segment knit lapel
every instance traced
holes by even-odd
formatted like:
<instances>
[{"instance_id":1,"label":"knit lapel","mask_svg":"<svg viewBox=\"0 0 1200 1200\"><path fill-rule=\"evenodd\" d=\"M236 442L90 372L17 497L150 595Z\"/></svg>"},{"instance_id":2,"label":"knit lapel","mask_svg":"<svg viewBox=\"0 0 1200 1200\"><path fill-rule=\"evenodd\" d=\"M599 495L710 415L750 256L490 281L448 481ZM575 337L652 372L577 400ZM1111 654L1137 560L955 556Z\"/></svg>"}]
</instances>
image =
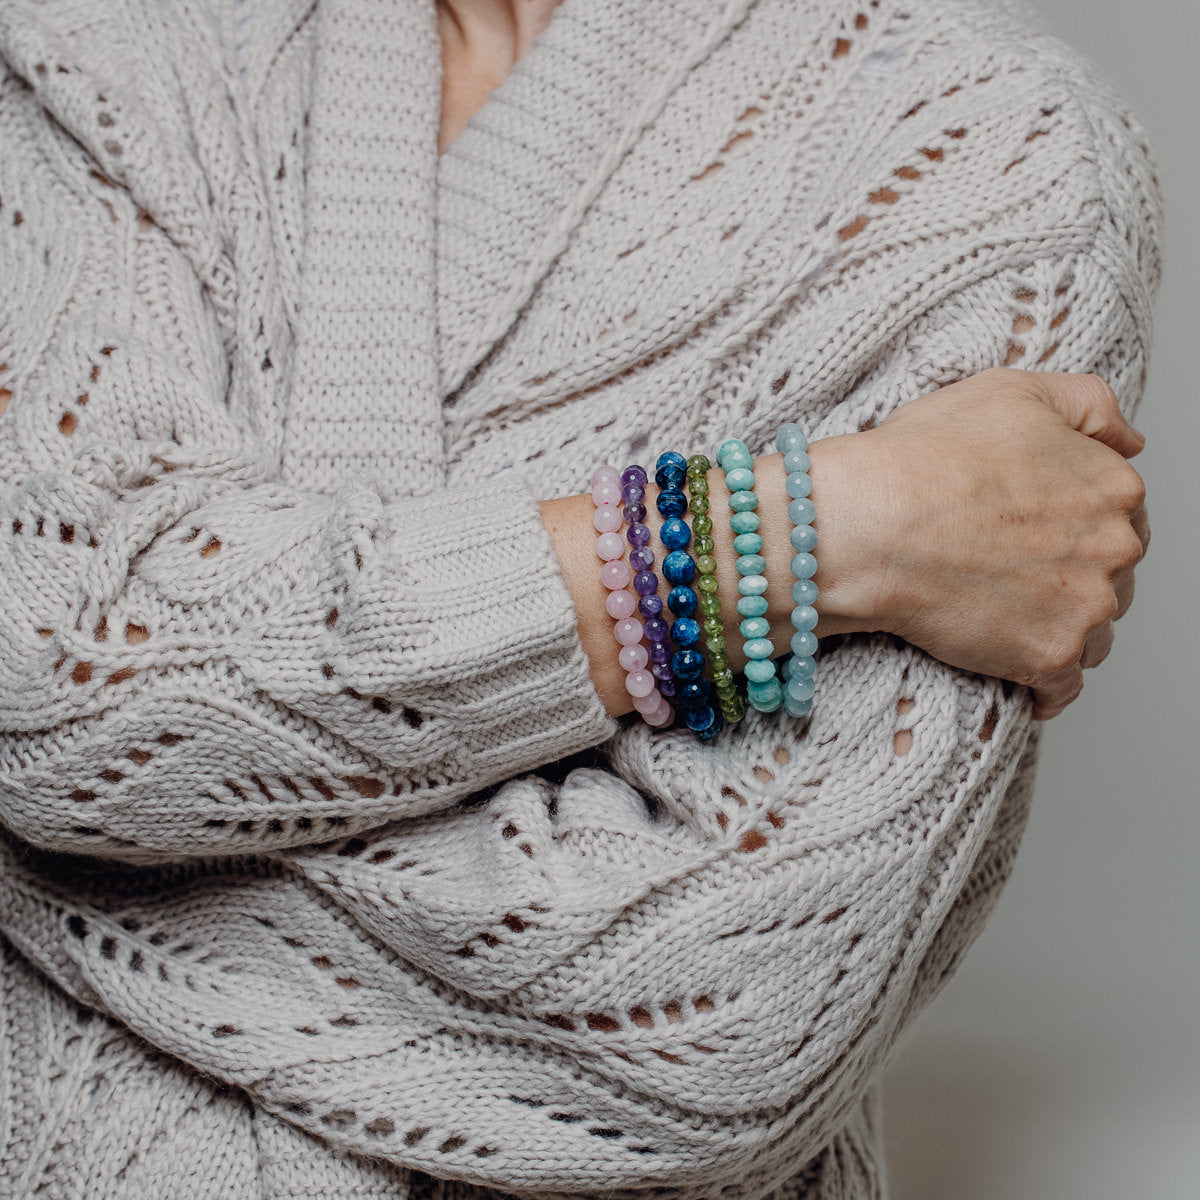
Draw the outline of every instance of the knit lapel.
<instances>
[{"instance_id":1,"label":"knit lapel","mask_svg":"<svg viewBox=\"0 0 1200 1200\"><path fill-rule=\"evenodd\" d=\"M379 471L398 491L410 494L442 486L444 459L437 364L435 253L437 138L441 101L441 55L433 0L320 0L312 101L306 137L305 236L295 370L283 439L284 478L321 490L331 490L348 477Z\"/></svg>"},{"instance_id":2,"label":"knit lapel","mask_svg":"<svg viewBox=\"0 0 1200 1200\"><path fill-rule=\"evenodd\" d=\"M449 404L466 376L508 330L623 157L693 67L742 19L755 0L655 0L563 0L546 28L439 159L437 193L437 275L440 379L443 395Z\"/></svg>"}]
</instances>

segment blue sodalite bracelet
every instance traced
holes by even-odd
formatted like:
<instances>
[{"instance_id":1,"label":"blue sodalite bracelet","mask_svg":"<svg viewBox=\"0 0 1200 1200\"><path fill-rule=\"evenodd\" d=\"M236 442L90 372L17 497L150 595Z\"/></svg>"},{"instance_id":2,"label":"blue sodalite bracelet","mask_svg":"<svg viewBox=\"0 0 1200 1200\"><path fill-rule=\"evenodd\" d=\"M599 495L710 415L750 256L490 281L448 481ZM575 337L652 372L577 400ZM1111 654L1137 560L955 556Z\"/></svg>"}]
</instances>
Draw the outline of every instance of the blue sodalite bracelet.
<instances>
[{"instance_id":1,"label":"blue sodalite bracelet","mask_svg":"<svg viewBox=\"0 0 1200 1200\"><path fill-rule=\"evenodd\" d=\"M784 454L783 466L787 474L786 487L790 499L788 514L794 526L789 537L795 553L790 562L795 581L792 591L794 606L791 619L795 631L791 639L791 656L785 659L781 671L784 678L783 701L786 711L795 718L810 714L815 688L815 654L818 642L813 630L819 621L814 606L819 592L812 579L817 569L817 562L813 554L818 539L812 525L816 510L809 496L812 488L806 437L802 428L794 423L784 423L776 433L775 448Z\"/></svg>"},{"instance_id":2,"label":"blue sodalite bracelet","mask_svg":"<svg viewBox=\"0 0 1200 1200\"><path fill-rule=\"evenodd\" d=\"M675 685L674 700L682 712L686 726L703 742L712 741L721 732L724 722L710 701L711 687L705 676L705 657L699 646L702 629L694 614L698 606L698 596L689 585L696 572L696 564L686 549L691 540L691 532L683 518L688 504L683 488L686 475L686 461L677 452L666 452L657 459L655 480L660 488L655 504L664 519L659 531L659 537L667 551L661 565L662 576L671 586L666 603L675 617L670 627L670 637L676 648L670 663Z\"/></svg>"},{"instance_id":3,"label":"blue sodalite bracelet","mask_svg":"<svg viewBox=\"0 0 1200 1200\"><path fill-rule=\"evenodd\" d=\"M735 534L734 547L738 554L736 566L739 576L738 589L741 597L736 608L743 617L738 629L744 639L743 651L747 660L744 671L747 681L747 700L761 712L774 712L784 704L783 688L776 674L773 643L769 639L770 627L767 615L765 560L761 553L762 539L758 532L757 499L752 457L745 443L734 437L721 442L715 455L730 493L731 526Z\"/></svg>"}]
</instances>

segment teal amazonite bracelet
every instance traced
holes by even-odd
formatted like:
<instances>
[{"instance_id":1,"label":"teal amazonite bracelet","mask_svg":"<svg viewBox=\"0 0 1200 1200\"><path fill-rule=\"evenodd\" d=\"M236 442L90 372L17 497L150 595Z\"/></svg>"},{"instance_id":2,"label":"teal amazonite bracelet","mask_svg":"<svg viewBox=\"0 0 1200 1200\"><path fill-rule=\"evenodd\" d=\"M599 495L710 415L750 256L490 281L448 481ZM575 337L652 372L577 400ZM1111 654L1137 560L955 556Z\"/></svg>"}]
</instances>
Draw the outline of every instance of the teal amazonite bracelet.
<instances>
[{"instance_id":1,"label":"teal amazonite bracelet","mask_svg":"<svg viewBox=\"0 0 1200 1200\"><path fill-rule=\"evenodd\" d=\"M769 640L770 628L767 613L765 561L762 555L762 538L759 534L758 499L754 489L753 459L745 443L732 437L721 443L715 455L730 493L731 527L735 536L734 547L738 554L736 565L739 576L737 610L743 618L738 628L744 640L743 651L746 658L747 699L752 706L763 712L777 711L784 703L783 687L776 675L773 643Z\"/></svg>"},{"instance_id":2,"label":"teal amazonite bracelet","mask_svg":"<svg viewBox=\"0 0 1200 1200\"><path fill-rule=\"evenodd\" d=\"M818 642L813 631L819 619L814 606L819 592L812 578L818 567L813 553L817 540L812 524L816 511L810 497L812 486L809 470L808 443L803 429L795 423L784 423L776 433L775 448L784 454L783 466L787 474L786 487L790 499L788 513L793 525L790 538L794 553L790 565L795 579L792 591L794 606L791 619L794 630L791 639L791 656L784 660L781 670L784 680L783 703L786 710L793 718L806 716L811 712L815 687L815 654Z\"/></svg>"}]
</instances>

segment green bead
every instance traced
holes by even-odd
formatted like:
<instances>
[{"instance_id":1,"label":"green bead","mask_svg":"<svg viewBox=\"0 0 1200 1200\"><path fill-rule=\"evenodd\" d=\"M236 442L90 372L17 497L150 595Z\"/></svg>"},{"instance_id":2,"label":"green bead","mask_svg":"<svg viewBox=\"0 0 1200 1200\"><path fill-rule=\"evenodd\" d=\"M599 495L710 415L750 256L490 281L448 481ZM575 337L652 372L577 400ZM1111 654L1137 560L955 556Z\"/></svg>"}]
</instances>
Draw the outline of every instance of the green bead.
<instances>
[{"instance_id":1,"label":"green bead","mask_svg":"<svg viewBox=\"0 0 1200 1200\"><path fill-rule=\"evenodd\" d=\"M714 688L720 698L725 699L731 698L737 695L737 685L731 676L728 680L722 679L714 684Z\"/></svg>"},{"instance_id":2,"label":"green bead","mask_svg":"<svg viewBox=\"0 0 1200 1200\"><path fill-rule=\"evenodd\" d=\"M708 617L713 618L717 617L721 608L721 603L719 597L713 594L706 593L699 596L698 600L700 609L703 614Z\"/></svg>"},{"instance_id":3,"label":"green bead","mask_svg":"<svg viewBox=\"0 0 1200 1200\"><path fill-rule=\"evenodd\" d=\"M743 594L736 603L736 610L742 617L758 617L763 616L767 613L769 605L764 594L752 595Z\"/></svg>"},{"instance_id":4,"label":"green bead","mask_svg":"<svg viewBox=\"0 0 1200 1200\"><path fill-rule=\"evenodd\" d=\"M736 696L729 701L728 709L723 708L724 715L728 724L735 724L739 722L744 718L745 712L745 706L740 696Z\"/></svg>"},{"instance_id":5,"label":"green bead","mask_svg":"<svg viewBox=\"0 0 1200 1200\"><path fill-rule=\"evenodd\" d=\"M706 496L709 492L709 486L707 480L703 475L688 479L688 490L694 496Z\"/></svg>"},{"instance_id":6,"label":"green bead","mask_svg":"<svg viewBox=\"0 0 1200 1200\"><path fill-rule=\"evenodd\" d=\"M701 453L690 455L686 461L685 471L688 475L699 474L703 474L710 470L712 465L708 457Z\"/></svg>"},{"instance_id":7,"label":"green bead","mask_svg":"<svg viewBox=\"0 0 1200 1200\"><path fill-rule=\"evenodd\" d=\"M747 467L737 467L726 472L725 477L726 486L732 492L754 489L755 484L754 471Z\"/></svg>"},{"instance_id":8,"label":"green bead","mask_svg":"<svg viewBox=\"0 0 1200 1200\"><path fill-rule=\"evenodd\" d=\"M751 511L758 507L758 498L755 492L746 490L734 491L730 496L728 502L731 510L736 513Z\"/></svg>"},{"instance_id":9,"label":"green bead","mask_svg":"<svg viewBox=\"0 0 1200 1200\"><path fill-rule=\"evenodd\" d=\"M710 509L710 502L706 495L694 495L690 502L690 507L693 514L700 516L707 515Z\"/></svg>"},{"instance_id":10,"label":"green bead","mask_svg":"<svg viewBox=\"0 0 1200 1200\"><path fill-rule=\"evenodd\" d=\"M693 553L700 555L711 555L715 547L713 539L708 535L700 535L694 539L692 547Z\"/></svg>"},{"instance_id":11,"label":"green bead","mask_svg":"<svg viewBox=\"0 0 1200 1200\"><path fill-rule=\"evenodd\" d=\"M727 654L723 652L716 652L711 655L710 662L710 667L714 674L714 685L717 672L729 670L729 662Z\"/></svg>"},{"instance_id":12,"label":"green bead","mask_svg":"<svg viewBox=\"0 0 1200 1200\"><path fill-rule=\"evenodd\" d=\"M731 516L730 521L731 528L735 534L752 533L758 530L760 523L760 517L754 511L735 511L735 515Z\"/></svg>"},{"instance_id":13,"label":"green bead","mask_svg":"<svg viewBox=\"0 0 1200 1200\"><path fill-rule=\"evenodd\" d=\"M756 554L741 555L736 561L736 568L739 574L744 576L755 575L760 575L764 573L766 564L763 556Z\"/></svg>"},{"instance_id":14,"label":"green bead","mask_svg":"<svg viewBox=\"0 0 1200 1200\"><path fill-rule=\"evenodd\" d=\"M747 661L744 672L747 681L758 684L765 683L775 677L776 670L773 660L763 659Z\"/></svg>"},{"instance_id":15,"label":"green bead","mask_svg":"<svg viewBox=\"0 0 1200 1200\"><path fill-rule=\"evenodd\" d=\"M715 560L711 554L700 554L695 559L696 567L702 574L709 575L716 571L716 564Z\"/></svg>"},{"instance_id":16,"label":"green bead","mask_svg":"<svg viewBox=\"0 0 1200 1200\"><path fill-rule=\"evenodd\" d=\"M739 631L742 637L749 640L767 637L770 631L769 621L763 617L751 617L743 620L739 626Z\"/></svg>"},{"instance_id":17,"label":"green bead","mask_svg":"<svg viewBox=\"0 0 1200 1200\"><path fill-rule=\"evenodd\" d=\"M726 641L722 632L714 635L706 635L706 649L713 653L724 653L726 650Z\"/></svg>"},{"instance_id":18,"label":"green bead","mask_svg":"<svg viewBox=\"0 0 1200 1200\"><path fill-rule=\"evenodd\" d=\"M712 529L712 522L711 517L703 514L696 517L692 526L694 535L706 535L711 533Z\"/></svg>"},{"instance_id":19,"label":"green bead","mask_svg":"<svg viewBox=\"0 0 1200 1200\"><path fill-rule=\"evenodd\" d=\"M755 638L745 642L743 649L746 659L765 659L774 657L775 649L771 641L766 638Z\"/></svg>"},{"instance_id":20,"label":"green bead","mask_svg":"<svg viewBox=\"0 0 1200 1200\"><path fill-rule=\"evenodd\" d=\"M760 534L754 533L743 533L734 538L733 545L736 553L740 555L753 554L760 554L764 542Z\"/></svg>"},{"instance_id":21,"label":"green bead","mask_svg":"<svg viewBox=\"0 0 1200 1200\"><path fill-rule=\"evenodd\" d=\"M699 578L694 581L694 585L695 589L703 593L707 593L712 594L718 591L719 584L714 574L701 574Z\"/></svg>"}]
</instances>

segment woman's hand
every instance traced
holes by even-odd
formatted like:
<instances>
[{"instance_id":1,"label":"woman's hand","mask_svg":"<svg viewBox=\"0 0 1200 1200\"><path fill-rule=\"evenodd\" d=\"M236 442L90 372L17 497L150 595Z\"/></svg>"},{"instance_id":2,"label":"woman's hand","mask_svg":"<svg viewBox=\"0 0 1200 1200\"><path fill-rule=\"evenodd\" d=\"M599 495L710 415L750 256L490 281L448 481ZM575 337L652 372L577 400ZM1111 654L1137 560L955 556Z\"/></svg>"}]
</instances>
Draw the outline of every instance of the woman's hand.
<instances>
[{"instance_id":1,"label":"woman's hand","mask_svg":"<svg viewBox=\"0 0 1200 1200\"><path fill-rule=\"evenodd\" d=\"M1062 711L1082 690L1082 668L1098 665L1112 647L1113 623L1127 609L1133 594L1133 570L1149 542L1142 478L1125 460L1140 452L1145 440L1122 418L1110 387L1097 377L994 369L910 402L868 433L831 439L813 446L813 475L822 550L818 551L829 615L817 632L870 628L892 632L951 665L1031 686L1036 719L1047 719ZM840 620L837 602L853 594L851 621Z\"/></svg>"}]
</instances>

